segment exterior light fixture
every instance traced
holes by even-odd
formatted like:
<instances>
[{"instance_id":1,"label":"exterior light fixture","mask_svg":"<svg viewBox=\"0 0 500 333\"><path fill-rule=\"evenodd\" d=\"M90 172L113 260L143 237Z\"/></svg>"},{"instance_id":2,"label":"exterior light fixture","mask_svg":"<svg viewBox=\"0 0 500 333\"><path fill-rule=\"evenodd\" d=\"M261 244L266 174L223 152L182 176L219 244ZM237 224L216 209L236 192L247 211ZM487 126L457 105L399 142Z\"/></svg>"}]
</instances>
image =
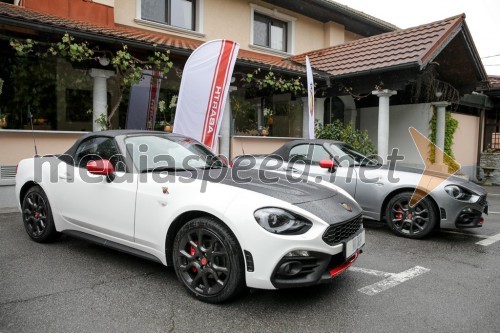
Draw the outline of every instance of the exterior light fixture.
<instances>
[{"instance_id":1,"label":"exterior light fixture","mask_svg":"<svg viewBox=\"0 0 500 333\"><path fill-rule=\"evenodd\" d=\"M99 64L102 66L108 66L110 63L110 59L108 57L104 56L100 57L98 57Z\"/></svg>"},{"instance_id":2,"label":"exterior light fixture","mask_svg":"<svg viewBox=\"0 0 500 333\"><path fill-rule=\"evenodd\" d=\"M435 95L438 99L444 94L440 91L436 91L435 94Z\"/></svg>"}]
</instances>

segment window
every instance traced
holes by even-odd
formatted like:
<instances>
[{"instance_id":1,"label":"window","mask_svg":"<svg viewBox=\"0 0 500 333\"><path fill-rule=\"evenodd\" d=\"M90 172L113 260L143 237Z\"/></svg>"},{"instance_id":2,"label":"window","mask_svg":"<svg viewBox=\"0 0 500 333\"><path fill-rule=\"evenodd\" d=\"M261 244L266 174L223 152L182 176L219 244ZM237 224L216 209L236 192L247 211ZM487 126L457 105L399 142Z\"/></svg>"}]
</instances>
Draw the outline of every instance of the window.
<instances>
[{"instance_id":1,"label":"window","mask_svg":"<svg viewBox=\"0 0 500 333\"><path fill-rule=\"evenodd\" d=\"M170 25L194 31L196 29L195 24L195 16L196 0L141 0L141 19Z\"/></svg>"},{"instance_id":2,"label":"window","mask_svg":"<svg viewBox=\"0 0 500 333\"><path fill-rule=\"evenodd\" d=\"M266 47L280 51L287 52L288 50L287 44L288 34L288 23L259 13L254 13L253 34L254 39L253 40L255 45Z\"/></svg>"},{"instance_id":3,"label":"window","mask_svg":"<svg viewBox=\"0 0 500 333\"><path fill-rule=\"evenodd\" d=\"M75 157L75 161L78 167L85 168L88 162L92 160L101 159L105 159L110 160L116 171L125 171L126 168L121 155L115 145L114 139L105 137L94 137L96 138L91 138L81 143L76 152Z\"/></svg>"},{"instance_id":4,"label":"window","mask_svg":"<svg viewBox=\"0 0 500 333\"><path fill-rule=\"evenodd\" d=\"M324 159L331 159L330 155L322 146L318 145L303 144L293 147L290 151L289 158L289 162L293 163L301 161L307 164L314 165L319 165L319 162Z\"/></svg>"}]
</instances>

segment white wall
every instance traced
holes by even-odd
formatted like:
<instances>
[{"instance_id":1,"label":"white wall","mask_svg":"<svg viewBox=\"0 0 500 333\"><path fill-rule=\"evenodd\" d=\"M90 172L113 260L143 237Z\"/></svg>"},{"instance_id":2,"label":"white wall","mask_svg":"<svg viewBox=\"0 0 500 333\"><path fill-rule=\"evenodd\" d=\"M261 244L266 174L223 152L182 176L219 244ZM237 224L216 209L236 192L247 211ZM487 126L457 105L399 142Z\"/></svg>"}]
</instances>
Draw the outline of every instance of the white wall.
<instances>
[{"instance_id":1,"label":"white wall","mask_svg":"<svg viewBox=\"0 0 500 333\"><path fill-rule=\"evenodd\" d=\"M399 154L405 156L405 160L399 163L407 165L423 167L424 165L420 157L417 149L408 130L412 126L425 135L429 135L429 122L432 116L432 109L430 104L413 104L409 105L404 105L390 106L389 143L389 154L393 148L399 148ZM370 108L362 108L359 110L360 122L360 130L367 130L370 138L377 147L378 125L378 107L372 107Z\"/></svg>"}]
</instances>

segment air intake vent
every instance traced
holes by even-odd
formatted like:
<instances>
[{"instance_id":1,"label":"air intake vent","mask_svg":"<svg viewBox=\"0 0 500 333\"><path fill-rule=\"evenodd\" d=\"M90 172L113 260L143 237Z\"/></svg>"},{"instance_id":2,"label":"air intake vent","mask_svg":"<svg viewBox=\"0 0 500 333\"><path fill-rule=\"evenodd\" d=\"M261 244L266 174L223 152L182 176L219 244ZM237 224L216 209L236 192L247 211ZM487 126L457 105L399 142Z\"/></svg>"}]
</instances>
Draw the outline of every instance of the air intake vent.
<instances>
[{"instance_id":1,"label":"air intake vent","mask_svg":"<svg viewBox=\"0 0 500 333\"><path fill-rule=\"evenodd\" d=\"M254 270L254 263L252 254L249 251L245 250L244 251L245 257L247 265L247 271L249 272L253 272Z\"/></svg>"},{"instance_id":2,"label":"air intake vent","mask_svg":"<svg viewBox=\"0 0 500 333\"><path fill-rule=\"evenodd\" d=\"M1 165L0 168L0 185L11 185L15 184L16 170L16 166L14 165Z\"/></svg>"}]
</instances>

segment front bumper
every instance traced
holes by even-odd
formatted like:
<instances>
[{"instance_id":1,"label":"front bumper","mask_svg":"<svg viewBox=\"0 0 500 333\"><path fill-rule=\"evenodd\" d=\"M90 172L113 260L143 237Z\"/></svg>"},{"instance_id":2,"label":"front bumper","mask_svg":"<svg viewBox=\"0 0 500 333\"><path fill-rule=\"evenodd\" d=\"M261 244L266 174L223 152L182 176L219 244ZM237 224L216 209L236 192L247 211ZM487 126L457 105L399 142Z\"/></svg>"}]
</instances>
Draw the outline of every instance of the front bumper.
<instances>
[{"instance_id":1,"label":"front bumper","mask_svg":"<svg viewBox=\"0 0 500 333\"><path fill-rule=\"evenodd\" d=\"M328 282L352 265L363 251L364 243L364 228L361 228L354 236L347 239L342 242L343 248L342 252L332 255L326 253L316 252L309 252L309 256L285 256L278 262L271 276L271 283L276 288L287 288L308 286ZM354 248L354 253L346 255L347 243L351 240L358 237L362 237L362 246Z\"/></svg>"},{"instance_id":2,"label":"front bumper","mask_svg":"<svg viewBox=\"0 0 500 333\"><path fill-rule=\"evenodd\" d=\"M446 222L453 223L456 228L473 228L482 227L484 220L482 216L483 213L488 214L488 203L486 199L486 194L480 196L478 200L474 202L466 202L453 199L445 194L436 202L440 202L440 216L442 222Z\"/></svg>"},{"instance_id":3,"label":"front bumper","mask_svg":"<svg viewBox=\"0 0 500 333\"><path fill-rule=\"evenodd\" d=\"M286 288L301 287L330 282L335 277L343 272L352 265L363 251L362 248L353 253L355 254L345 260L343 252L332 256L322 253L315 252L311 253L309 257L285 257L279 262L272 276L271 281L275 288ZM281 267L291 267L288 271L281 269Z\"/></svg>"}]
</instances>

